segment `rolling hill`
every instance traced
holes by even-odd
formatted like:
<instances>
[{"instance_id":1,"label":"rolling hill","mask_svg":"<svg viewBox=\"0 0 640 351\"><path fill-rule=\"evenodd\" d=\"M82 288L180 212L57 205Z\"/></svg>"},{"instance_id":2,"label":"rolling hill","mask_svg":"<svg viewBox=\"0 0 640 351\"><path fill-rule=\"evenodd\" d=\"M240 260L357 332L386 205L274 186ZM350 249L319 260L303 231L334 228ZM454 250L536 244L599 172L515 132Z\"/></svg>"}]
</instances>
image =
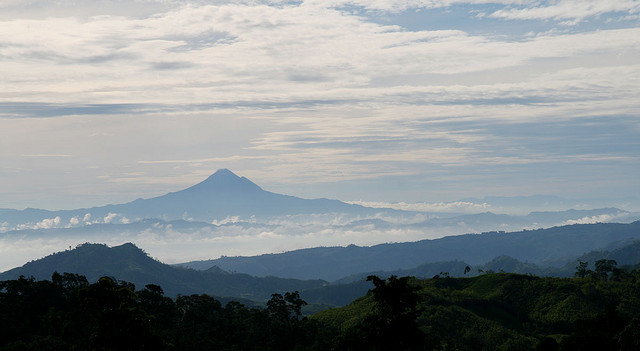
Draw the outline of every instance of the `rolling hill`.
<instances>
[{"instance_id":1,"label":"rolling hill","mask_svg":"<svg viewBox=\"0 0 640 351\"><path fill-rule=\"evenodd\" d=\"M438 239L399 243L389 243L366 247L352 245L345 247L321 247L292 251L279 254L270 254L247 257L222 257L218 259L185 263L180 265L197 269L205 269L214 265L229 271L240 272L258 276L275 276L302 279L321 279L332 281L357 273L379 271L390 271L413 268L422 264L444 261L460 260L472 265L483 264L499 256L509 256L525 262L547 265L563 266L567 261L587 252L606 248L615 249L632 240L640 239L640 220L629 224L607 223L573 225L509 233L497 232L451 236Z\"/></svg>"},{"instance_id":2,"label":"rolling hill","mask_svg":"<svg viewBox=\"0 0 640 351\"><path fill-rule=\"evenodd\" d=\"M85 275L90 282L96 282L100 277L107 276L130 282L141 288L148 284L161 285L168 295L208 294L225 297L230 296L257 301L266 301L273 293L318 288L328 284L318 279L306 281L271 277L265 278L258 278L243 274L231 274L215 267L202 271L198 271L171 266L152 259L142 250L132 244L126 244L110 248L102 244L84 244L74 249L56 253L0 274L0 280L16 279L21 276L32 276L39 280L51 279L53 272L65 272Z\"/></svg>"}]
</instances>

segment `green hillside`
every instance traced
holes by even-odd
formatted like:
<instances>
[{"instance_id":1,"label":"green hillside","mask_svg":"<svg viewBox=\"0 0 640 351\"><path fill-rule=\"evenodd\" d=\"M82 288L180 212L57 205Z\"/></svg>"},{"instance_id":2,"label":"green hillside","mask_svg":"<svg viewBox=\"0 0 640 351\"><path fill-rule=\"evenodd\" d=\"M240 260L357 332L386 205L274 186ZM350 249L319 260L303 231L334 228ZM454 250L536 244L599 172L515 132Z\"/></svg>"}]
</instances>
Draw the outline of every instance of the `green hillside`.
<instances>
[{"instance_id":1,"label":"green hillside","mask_svg":"<svg viewBox=\"0 0 640 351\"><path fill-rule=\"evenodd\" d=\"M482 350L637 350L640 346L640 270L619 269L615 261L603 259L596 262L592 271L585 264L578 267L576 278L545 278L529 275L490 273L468 278L444 277L420 280L412 277L368 278L373 287L369 292L346 306L323 311L308 317L301 315L306 303L297 291L273 294L264 307L250 307L238 302L223 303L207 295L197 294L168 298L160 285L150 284L139 290L127 282L105 277L91 284L85 277L75 274L54 274L50 280L37 281L29 277L0 282L0 350L320 350Z\"/></svg>"},{"instance_id":2,"label":"green hillside","mask_svg":"<svg viewBox=\"0 0 640 351\"><path fill-rule=\"evenodd\" d=\"M346 306L317 313L312 318L336 333L338 349L347 350L429 349L438 350L637 350L640 345L640 270L628 271L601 264L595 271L588 271L584 278L543 278L535 276L501 273L492 273L470 278L444 278L420 280L413 278L397 278L393 276L385 281L373 276L376 287L370 293ZM612 263L603 259L600 263Z\"/></svg>"}]
</instances>

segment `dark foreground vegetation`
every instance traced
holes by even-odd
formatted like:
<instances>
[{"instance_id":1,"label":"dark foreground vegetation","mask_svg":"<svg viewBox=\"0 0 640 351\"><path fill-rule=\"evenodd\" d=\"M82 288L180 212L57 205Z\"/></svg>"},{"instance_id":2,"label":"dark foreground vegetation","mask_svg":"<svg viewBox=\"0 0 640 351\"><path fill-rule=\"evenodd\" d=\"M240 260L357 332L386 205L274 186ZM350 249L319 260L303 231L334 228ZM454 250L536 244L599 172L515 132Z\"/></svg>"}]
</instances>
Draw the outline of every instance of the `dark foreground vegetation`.
<instances>
[{"instance_id":1,"label":"dark foreground vegetation","mask_svg":"<svg viewBox=\"0 0 640 351\"><path fill-rule=\"evenodd\" d=\"M262 307L249 307L237 302L222 303L206 295L179 296L174 299L164 296L161 286L151 285L137 291L133 284L104 277L91 285L82 275L55 273L50 280L37 281L29 277L0 282L0 350L640 350L640 269L619 269L613 260L599 260L592 271L586 263L579 264L575 278L542 278L534 276L491 272L471 278L451 278L445 273L431 279L400 278L393 276L385 280L372 275L368 279L375 285L368 294L343 307L323 311L310 316L301 316L305 303L298 292L276 294Z\"/></svg>"}]
</instances>

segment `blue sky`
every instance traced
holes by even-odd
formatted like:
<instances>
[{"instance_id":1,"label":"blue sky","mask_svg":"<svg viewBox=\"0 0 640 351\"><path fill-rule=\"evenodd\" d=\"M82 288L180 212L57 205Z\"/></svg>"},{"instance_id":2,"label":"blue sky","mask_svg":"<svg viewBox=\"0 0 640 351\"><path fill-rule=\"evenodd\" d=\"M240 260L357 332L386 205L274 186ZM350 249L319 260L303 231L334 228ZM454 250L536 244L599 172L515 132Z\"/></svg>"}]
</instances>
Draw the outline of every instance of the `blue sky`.
<instances>
[{"instance_id":1,"label":"blue sky","mask_svg":"<svg viewBox=\"0 0 640 351\"><path fill-rule=\"evenodd\" d=\"M0 207L63 209L124 202L178 190L202 180L219 168L228 168L271 191L301 196L384 202L440 202L469 197L553 194L570 198L609 198L640 196L640 1L429 0L201 1L144 0L134 1L0 1Z\"/></svg>"}]
</instances>

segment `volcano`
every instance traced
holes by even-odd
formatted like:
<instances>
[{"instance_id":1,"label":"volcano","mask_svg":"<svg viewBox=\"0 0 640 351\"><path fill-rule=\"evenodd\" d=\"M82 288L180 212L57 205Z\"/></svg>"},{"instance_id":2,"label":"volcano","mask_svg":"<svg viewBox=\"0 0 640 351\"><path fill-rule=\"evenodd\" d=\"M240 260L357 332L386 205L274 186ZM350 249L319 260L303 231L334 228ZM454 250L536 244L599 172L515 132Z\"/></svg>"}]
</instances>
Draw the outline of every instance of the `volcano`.
<instances>
[{"instance_id":1,"label":"volcano","mask_svg":"<svg viewBox=\"0 0 640 351\"><path fill-rule=\"evenodd\" d=\"M361 206L349 204L337 200L321 199L305 199L266 191L245 177L240 177L227 169L220 169L203 181L186 189L149 199L140 199L133 202L117 206L114 210L120 213L128 213L140 217L149 217L167 219L191 219L208 221L236 216L243 218L255 217L264 217L303 214L331 213L335 212L342 213L365 212L370 209Z\"/></svg>"}]
</instances>

